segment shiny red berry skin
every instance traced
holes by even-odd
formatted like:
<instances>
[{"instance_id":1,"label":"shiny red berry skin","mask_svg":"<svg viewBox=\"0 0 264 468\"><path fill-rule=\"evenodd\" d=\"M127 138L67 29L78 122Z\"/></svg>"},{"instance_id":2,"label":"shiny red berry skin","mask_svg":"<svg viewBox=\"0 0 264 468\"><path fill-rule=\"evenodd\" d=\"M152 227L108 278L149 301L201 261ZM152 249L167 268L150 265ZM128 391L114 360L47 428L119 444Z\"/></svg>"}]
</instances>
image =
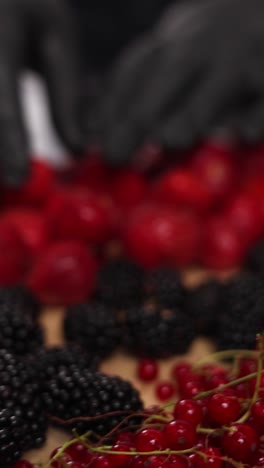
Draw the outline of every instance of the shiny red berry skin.
<instances>
[{"instance_id":1,"label":"shiny red berry skin","mask_svg":"<svg viewBox=\"0 0 264 468\"><path fill-rule=\"evenodd\" d=\"M137 375L139 379L146 382L155 380L158 374L158 365L157 361L150 359L141 359L143 360L139 361L137 371Z\"/></svg>"},{"instance_id":2,"label":"shiny red berry skin","mask_svg":"<svg viewBox=\"0 0 264 468\"><path fill-rule=\"evenodd\" d=\"M260 378L260 385L258 395L259 398L263 398L264 400L264 374L262 374ZM251 395L253 395L255 390L256 384L256 378L254 378L250 380L249 385L249 390Z\"/></svg>"},{"instance_id":3,"label":"shiny red berry skin","mask_svg":"<svg viewBox=\"0 0 264 468\"><path fill-rule=\"evenodd\" d=\"M201 406L194 400L189 399L189 400L185 399L187 400L181 400L176 403L173 413L174 418L184 420L195 426L195 427L201 423L203 416L203 414Z\"/></svg>"},{"instance_id":4,"label":"shiny red berry skin","mask_svg":"<svg viewBox=\"0 0 264 468\"><path fill-rule=\"evenodd\" d=\"M264 455L262 452L257 458L255 464L256 467L264 467Z\"/></svg>"},{"instance_id":5,"label":"shiny red berry skin","mask_svg":"<svg viewBox=\"0 0 264 468\"><path fill-rule=\"evenodd\" d=\"M228 220L222 216L218 216L208 220L208 221L204 226L204 233L202 241L201 256L200 260L204 267L219 270L223 270L236 267L240 265L244 257L245 251L245 244L237 230Z\"/></svg>"},{"instance_id":6,"label":"shiny red berry skin","mask_svg":"<svg viewBox=\"0 0 264 468\"><path fill-rule=\"evenodd\" d=\"M190 166L192 171L204 185L216 203L226 198L229 194L233 192L237 184L238 174L238 169L236 164L236 160L233 149L228 147L222 146L208 142L202 145L192 153L190 160Z\"/></svg>"},{"instance_id":7,"label":"shiny red berry skin","mask_svg":"<svg viewBox=\"0 0 264 468\"><path fill-rule=\"evenodd\" d=\"M257 361L254 359L241 359L239 362L239 370L238 377L242 377L255 372L257 371Z\"/></svg>"},{"instance_id":8,"label":"shiny red berry skin","mask_svg":"<svg viewBox=\"0 0 264 468\"><path fill-rule=\"evenodd\" d=\"M262 399L257 401L252 405L251 410L251 415L254 421L255 421L259 424L263 425L264 427L264 399Z\"/></svg>"},{"instance_id":9,"label":"shiny red berry skin","mask_svg":"<svg viewBox=\"0 0 264 468\"><path fill-rule=\"evenodd\" d=\"M137 452L149 452L159 450L164 450L166 447L166 445L163 432L160 431L156 429L146 428L147 429L142 429L136 436L135 443Z\"/></svg>"},{"instance_id":10,"label":"shiny red berry skin","mask_svg":"<svg viewBox=\"0 0 264 468\"><path fill-rule=\"evenodd\" d=\"M65 451L74 461L79 462L88 463L92 460L92 455L88 450L82 443L78 442L76 442L68 447Z\"/></svg>"},{"instance_id":11,"label":"shiny red berry skin","mask_svg":"<svg viewBox=\"0 0 264 468\"><path fill-rule=\"evenodd\" d=\"M171 382L169 382L163 381L165 382L160 382L156 387L156 394L157 398L161 401L165 401L169 399L173 396L175 390Z\"/></svg>"},{"instance_id":12,"label":"shiny red berry skin","mask_svg":"<svg viewBox=\"0 0 264 468\"><path fill-rule=\"evenodd\" d=\"M43 214L34 209L28 208L18 208L6 211L2 219L14 227L12 228L17 232L29 254L33 256L40 254L42 249L46 247L50 241L51 237L51 232L48 221Z\"/></svg>"},{"instance_id":13,"label":"shiny red berry skin","mask_svg":"<svg viewBox=\"0 0 264 468\"><path fill-rule=\"evenodd\" d=\"M232 458L237 461L245 463L251 463L252 459L256 456L259 448L259 438L253 428L245 424L236 424L231 427L229 431L225 432L222 438L222 446L224 451L226 455Z\"/></svg>"},{"instance_id":14,"label":"shiny red berry skin","mask_svg":"<svg viewBox=\"0 0 264 468\"><path fill-rule=\"evenodd\" d=\"M205 467L214 468L221 468L224 466L224 462L221 459L222 455L219 449L212 447L210 447L206 449L203 448L198 451L206 455L206 459L201 455L197 453L189 454L188 458L191 463L191 468L207 468Z\"/></svg>"},{"instance_id":15,"label":"shiny red berry skin","mask_svg":"<svg viewBox=\"0 0 264 468\"><path fill-rule=\"evenodd\" d=\"M85 301L94 289L95 281L96 266L94 258L86 245L78 242L64 241L51 244L49 247L43 250L41 256L38 257L27 279L27 285L42 303L56 305L68 305Z\"/></svg>"},{"instance_id":16,"label":"shiny red berry skin","mask_svg":"<svg viewBox=\"0 0 264 468\"><path fill-rule=\"evenodd\" d=\"M197 210L207 210L210 206L212 200L211 199L210 194L206 187L201 180L188 169L174 169L162 176L159 182L158 192L161 200L169 204L173 204L177 206L183 206Z\"/></svg>"},{"instance_id":17,"label":"shiny red berry skin","mask_svg":"<svg viewBox=\"0 0 264 468\"><path fill-rule=\"evenodd\" d=\"M241 406L237 397L223 394L219 393L216 393L209 398L208 405L208 410L209 418L215 423L221 425L227 425L232 422L237 420L240 414L241 410Z\"/></svg>"},{"instance_id":18,"label":"shiny red berry skin","mask_svg":"<svg viewBox=\"0 0 264 468\"><path fill-rule=\"evenodd\" d=\"M196 380L195 381L191 381L187 382L184 386L181 386L180 391L180 395L182 399L188 399L192 398L197 395L204 391L204 385L200 382Z\"/></svg>"},{"instance_id":19,"label":"shiny red berry skin","mask_svg":"<svg viewBox=\"0 0 264 468\"><path fill-rule=\"evenodd\" d=\"M59 190L54 193L46 207L46 216L50 224L54 229L54 236L59 239L65 239L85 241L92 244L99 245L108 240L112 233L112 228L111 199L107 205L107 196L104 197L84 189L68 188Z\"/></svg>"},{"instance_id":20,"label":"shiny red berry skin","mask_svg":"<svg viewBox=\"0 0 264 468\"><path fill-rule=\"evenodd\" d=\"M72 461L66 464L66 468L86 468L87 466L87 464L81 463L83 462Z\"/></svg>"},{"instance_id":21,"label":"shiny red berry skin","mask_svg":"<svg viewBox=\"0 0 264 468\"><path fill-rule=\"evenodd\" d=\"M177 363L172 367L171 374L174 379L178 380L179 376L182 374L184 374L191 371L191 364L190 364L187 362L181 361Z\"/></svg>"},{"instance_id":22,"label":"shiny red berry skin","mask_svg":"<svg viewBox=\"0 0 264 468\"><path fill-rule=\"evenodd\" d=\"M118 453L109 455L110 461L112 465L116 467L120 467L124 465L131 459L132 455L125 455L118 452L131 452L132 450L131 446L127 444L123 443L119 443L121 444L116 444L110 449L113 451Z\"/></svg>"},{"instance_id":23,"label":"shiny red berry skin","mask_svg":"<svg viewBox=\"0 0 264 468\"><path fill-rule=\"evenodd\" d=\"M183 420L174 420L164 425L164 434L166 443L169 448L175 450L183 450L188 449L192 447L196 444L197 438L196 430L194 426L188 422Z\"/></svg>"},{"instance_id":24,"label":"shiny red berry skin","mask_svg":"<svg viewBox=\"0 0 264 468\"><path fill-rule=\"evenodd\" d=\"M146 178L141 174L131 169L121 169L115 173L111 180L111 183L109 189L110 194L117 206L122 209L130 209L138 205L144 198L148 188Z\"/></svg>"},{"instance_id":25,"label":"shiny red berry skin","mask_svg":"<svg viewBox=\"0 0 264 468\"><path fill-rule=\"evenodd\" d=\"M146 464L148 467L149 468L167 468L167 457L162 455L155 455L148 457Z\"/></svg>"},{"instance_id":26,"label":"shiny red berry skin","mask_svg":"<svg viewBox=\"0 0 264 468\"><path fill-rule=\"evenodd\" d=\"M182 456L174 454L173 454L169 457L169 461L168 459L171 468L188 468L188 464L187 459Z\"/></svg>"},{"instance_id":27,"label":"shiny red berry skin","mask_svg":"<svg viewBox=\"0 0 264 468\"><path fill-rule=\"evenodd\" d=\"M64 468L65 464L66 464L72 461L72 459L70 455L64 452L63 452L61 456L56 460L51 463L51 467L54 468ZM61 448L62 447L57 447L59 448L54 449L50 456L50 461L56 455Z\"/></svg>"},{"instance_id":28,"label":"shiny red berry skin","mask_svg":"<svg viewBox=\"0 0 264 468\"><path fill-rule=\"evenodd\" d=\"M94 468L112 468L113 466L108 455L103 454L99 454L93 458L91 463L91 467Z\"/></svg>"},{"instance_id":29,"label":"shiny red berry skin","mask_svg":"<svg viewBox=\"0 0 264 468\"><path fill-rule=\"evenodd\" d=\"M17 461L13 467L14 468L33 468L33 464L32 464L28 461L24 460L20 460L18 461Z\"/></svg>"},{"instance_id":30,"label":"shiny red berry skin","mask_svg":"<svg viewBox=\"0 0 264 468\"><path fill-rule=\"evenodd\" d=\"M226 218L229 223L234 226L246 245L250 245L257 240L261 236L263 227L263 223L261 210L260 205L257 200L245 193L242 193L235 196L233 200L230 201L227 208L225 212Z\"/></svg>"}]
</instances>

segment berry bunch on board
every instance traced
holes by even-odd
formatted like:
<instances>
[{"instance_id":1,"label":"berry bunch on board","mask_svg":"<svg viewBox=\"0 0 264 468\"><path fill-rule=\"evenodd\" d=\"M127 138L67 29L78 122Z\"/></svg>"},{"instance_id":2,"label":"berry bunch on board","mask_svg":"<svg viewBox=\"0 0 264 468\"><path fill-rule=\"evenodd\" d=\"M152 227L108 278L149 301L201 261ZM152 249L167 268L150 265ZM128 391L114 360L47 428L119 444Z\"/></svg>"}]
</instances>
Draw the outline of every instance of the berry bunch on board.
<instances>
[{"instance_id":1,"label":"berry bunch on board","mask_svg":"<svg viewBox=\"0 0 264 468\"><path fill-rule=\"evenodd\" d=\"M246 263L251 268L263 274L263 259L264 215L264 147L244 148L205 143L188 154L172 157L164 153L159 155L160 165L142 168L112 169L103 162L99 150L91 149L77 167L57 172L40 160L33 160L30 177L22 188L1 187L0 234L0 287L21 284L26 285L42 303L54 305L70 305L86 301L95 291L97 283L99 296L113 306L130 305L132 300L140 299L140 287L137 298L133 292L141 274L133 275L137 268L155 269L167 265L173 268L185 268L197 265L213 270L235 269ZM113 252L120 252L134 264L127 267L116 265L115 269L102 270L97 280L98 269ZM108 290L107 281L110 274L117 278L124 277L126 288L123 292L122 302L117 304L117 290ZM133 281L129 280L132 271Z\"/></svg>"},{"instance_id":2,"label":"berry bunch on board","mask_svg":"<svg viewBox=\"0 0 264 468\"><path fill-rule=\"evenodd\" d=\"M251 351L247 350L227 351L221 352L203 359L192 365L186 361L179 361L172 365L170 386L178 395L177 401L171 398L165 405L146 408L142 407L136 391L127 383L98 374L94 375L94 381L89 387L91 394L96 387L100 388L101 406L105 410L103 414L98 411L98 401L91 406L96 416L92 418L76 418L71 420L72 427L79 428L78 433L69 441L54 450L44 468L86 468L90 467L103 468L204 468L208 467L217 468L260 468L264 466L263 450L264 446L264 369L263 338L258 334L256 350ZM70 409L73 402L78 406L76 396L68 386L68 406L60 410L63 417ZM118 406L124 408L127 413L126 419L119 410L112 413L117 391L121 399ZM142 361L139 365L140 377L144 379L151 362ZM25 460L19 460L13 468L34 468L31 464ZM158 377L159 365L153 361L152 372L152 380ZM160 395L165 392L166 383L160 383L157 388ZM57 382L52 388L58 390L59 376L49 376ZM70 382L70 373L65 370L65 381ZM83 373L85 383L89 382L89 374ZM75 367L74 378L78 378ZM97 397L93 394L91 401ZM87 395L81 399L85 401Z\"/></svg>"}]
</instances>

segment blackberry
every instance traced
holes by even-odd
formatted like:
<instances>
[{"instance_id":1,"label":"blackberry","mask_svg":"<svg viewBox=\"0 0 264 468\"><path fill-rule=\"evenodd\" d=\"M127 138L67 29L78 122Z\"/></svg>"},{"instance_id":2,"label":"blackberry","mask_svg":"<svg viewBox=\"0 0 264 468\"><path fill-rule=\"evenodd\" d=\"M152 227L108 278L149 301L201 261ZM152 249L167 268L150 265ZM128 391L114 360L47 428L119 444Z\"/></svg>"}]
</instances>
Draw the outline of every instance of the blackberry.
<instances>
[{"instance_id":1,"label":"blackberry","mask_svg":"<svg viewBox=\"0 0 264 468\"><path fill-rule=\"evenodd\" d=\"M111 377L99 372L94 372L80 368L65 367L59 371L49 376L44 385L44 399L48 412L54 419L55 424L71 431L76 430L80 434L91 431L101 436L106 435L125 419L129 413L134 413L132 418L124 421L124 425L130 426L136 424L139 418L135 413L143 409L138 391L128 382L118 377ZM81 420L66 422L72 419L81 417L92 418L94 419ZM109 413L121 411L126 413L113 415Z\"/></svg>"},{"instance_id":2,"label":"blackberry","mask_svg":"<svg viewBox=\"0 0 264 468\"><path fill-rule=\"evenodd\" d=\"M180 308L166 309L156 305L142 305L141 307L128 310L123 332L123 345L129 351L139 356L155 358L162 358L177 354L185 353L190 345L194 337L194 330L193 325L184 312Z\"/></svg>"},{"instance_id":3,"label":"blackberry","mask_svg":"<svg viewBox=\"0 0 264 468\"><path fill-rule=\"evenodd\" d=\"M147 296L157 301L161 305L167 307L182 306L185 292L182 282L179 275L177 271L168 267L163 267L152 271L147 274L145 280L145 291Z\"/></svg>"},{"instance_id":4,"label":"blackberry","mask_svg":"<svg viewBox=\"0 0 264 468\"><path fill-rule=\"evenodd\" d=\"M96 356L87 354L80 348L77 346L65 346L61 347L53 347L49 349L41 351L35 355L31 361L40 375L42 380L47 381L51 377L52 377L65 369L70 369L74 372L75 368L81 368L85 369L96 370L98 365L98 360Z\"/></svg>"},{"instance_id":5,"label":"blackberry","mask_svg":"<svg viewBox=\"0 0 264 468\"><path fill-rule=\"evenodd\" d=\"M126 260L118 259L119 260L114 260L107 263L102 267L98 277L97 294L97 298L106 304L116 308L121 308L129 306L140 301L143 294L143 270L138 266Z\"/></svg>"},{"instance_id":6,"label":"blackberry","mask_svg":"<svg viewBox=\"0 0 264 468\"><path fill-rule=\"evenodd\" d=\"M15 354L22 356L32 353L37 349L43 345L43 332L38 322L29 315L25 315L23 310L19 305L12 307L11 303L5 303L0 306L0 339L1 347L6 349Z\"/></svg>"},{"instance_id":7,"label":"blackberry","mask_svg":"<svg viewBox=\"0 0 264 468\"><path fill-rule=\"evenodd\" d=\"M3 307L11 310L14 308L19 308L23 311L25 315L28 315L34 317L38 316L40 312L41 308L40 304L33 296L27 288L21 285L22 286L18 286L4 287L0 288L0 313Z\"/></svg>"},{"instance_id":8,"label":"blackberry","mask_svg":"<svg viewBox=\"0 0 264 468\"><path fill-rule=\"evenodd\" d=\"M193 320L194 326L197 334L211 338L216 337L219 317L222 312L223 288L222 284L214 280L211 280L189 291L186 296L185 307L187 312Z\"/></svg>"},{"instance_id":9,"label":"blackberry","mask_svg":"<svg viewBox=\"0 0 264 468\"><path fill-rule=\"evenodd\" d=\"M251 349L255 348L256 342L256 334L261 333L264 329L264 281L252 274L248 273L243 273L233 278L224 288L222 313L219 317L219 321L217 341L219 349Z\"/></svg>"},{"instance_id":10,"label":"blackberry","mask_svg":"<svg viewBox=\"0 0 264 468\"><path fill-rule=\"evenodd\" d=\"M264 239L257 244L253 247L249 253L246 263L247 268L251 271L257 274L261 275L262 278L264 278Z\"/></svg>"},{"instance_id":11,"label":"blackberry","mask_svg":"<svg viewBox=\"0 0 264 468\"><path fill-rule=\"evenodd\" d=\"M5 407L4 408L1 402L0 407L0 467L6 467L11 465L21 458L21 456L24 450L24 434L23 421L20 416L17 416L15 411L12 410Z\"/></svg>"},{"instance_id":12,"label":"blackberry","mask_svg":"<svg viewBox=\"0 0 264 468\"><path fill-rule=\"evenodd\" d=\"M76 343L85 349L88 353L96 355L101 358L107 356L116 349L120 342L120 331L117 320L113 311L103 304L96 302L92 302L90 303L72 306L67 309L64 321L64 331L65 337L68 342Z\"/></svg>"},{"instance_id":13,"label":"blackberry","mask_svg":"<svg viewBox=\"0 0 264 468\"><path fill-rule=\"evenodd\" d=\"M6 350L0 348L0 455L0 466L6 467L20 457L22 453L29 449L38 448L43 444L46 438L47 426L47 420L42 399L40 395L40 386L33 368L10 353Z\"/></svg>"}]
</instances>

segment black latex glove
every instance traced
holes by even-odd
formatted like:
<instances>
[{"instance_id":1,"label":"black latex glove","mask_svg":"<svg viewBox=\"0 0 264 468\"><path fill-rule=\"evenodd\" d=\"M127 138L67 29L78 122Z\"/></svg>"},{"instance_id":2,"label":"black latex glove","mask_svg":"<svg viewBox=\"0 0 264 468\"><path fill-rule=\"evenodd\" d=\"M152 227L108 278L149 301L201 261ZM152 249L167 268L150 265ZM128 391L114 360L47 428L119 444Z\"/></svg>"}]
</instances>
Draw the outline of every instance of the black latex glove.
<instances>
[{"instance_id":1,"label":"black latex glove","mask_svg":"<svg viewBox=\"0 0 264 468\"><path fill-rule=\"evenodd\" d=\"M126 162L132 155L134 150L149 140L160 143L170 148L185 148L197 143L220 125L227 126L235 131L240 138L251 141L264 137L264 0L190 0L177 3L169 9L154 30L143 38L123 55L116 65L109 83L109 89L99 107L99 125L98 132L107 152L109 160L116 164Z\"/></svg>"},{"instance_id":2,"label":"black latex glove","mask_svg":"<svg viewBox=\"0 0 264 468\"><path fill-rule=\"evenodd\" d=\"M78 121L78 94L80 87L78 76L78 66L73 38L72 15L67 9L64 1L56 0L0 0L0 178L10 184L18 184L25 178L28 172L28 155L27 137L23 121L18 90L18 79L22 69L28 66L36 67L45 76L49 93L52 113L57 130L63 141L72 151L77 152L82 148L83 143Z\"/></svg>"}]
</instances>

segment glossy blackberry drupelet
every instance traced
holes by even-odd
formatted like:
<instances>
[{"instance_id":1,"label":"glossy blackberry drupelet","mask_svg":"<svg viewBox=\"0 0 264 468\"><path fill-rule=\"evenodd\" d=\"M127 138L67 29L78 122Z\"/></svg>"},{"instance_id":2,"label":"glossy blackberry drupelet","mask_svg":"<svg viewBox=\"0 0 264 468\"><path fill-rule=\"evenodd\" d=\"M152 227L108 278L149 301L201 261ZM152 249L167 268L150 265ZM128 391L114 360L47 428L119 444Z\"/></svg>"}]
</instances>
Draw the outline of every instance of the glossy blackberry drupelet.
<instances>
[{"instance_id":1,"label":"glossy blackberry drupelet","mask_svg":"<svg viewBox=\"0 0 264 468\"><path fill-rule=\"evenodd\" d=\"M118 377L111 377L99 372L93 372L76 367L74 368L63 368L59 373L55 372L53 376L51 374L44 385L44 400L49 414L54 417L60 419L54 419L53 423L69 430L77 430L80 435L90 430L99 435L105 435L121 423L128 414L142 410L143 406L138 392L129 382L125 381ZM134 413L132 418L124 422L124 427L133 425L138 421L138 417ZM87 420L72 421L67 424L62 423L70 419L83 417L94 418ZM113 415L108 414L119 411L125 413Z\"/></svg>"},{"instance_id":2,"label":"glossy blackberry drupelet","mask_svg":"<svg viewBox=\"0 0 264 468\"><path fill-rule=\"evenodd\" d=\"M222 312L223 290L222 284L214 280L211 280L193 289L189 290L186 296L185 307L188 314L192 318L196 332L196 334L211 338L215 338L217 333L219 317Z\"/></svg>"},{"instance_id":3,"label":"glossy blackberry drupelet","mask_svg":"<svg viewBox=\"0 0 264 468\"><path fill-rule=\"evenodd\" d=\"M38 349L43 346L43 331L36 319L31 316L24 313L22 306L16 305L12 306L11 302L0 305L0 346L19 356L25 356L36 351Z\"/></svg>"},{"instance_id":4,"label":"glossy blackberry drupelet","mask_svg":"<svg viewBox=\"0 0 264 468\"><path fill-rule=\"evenodd\" d=\"M243 273L231 279L224 289L223 296L224 300L219 322L218 331L217 342L219 349L254 349L256 345L256 334L264 331L264 282L261 278L249 273Z\"/></svg>"},{"instance_id":5,"label":"glossy blackberry drupelet","mask_svg":"<svg viewBox=\"0 0 264 468\"><path fill-rule=\"evenodd\" d=\"M65 337L68 342L77 344L85 349L89 354L93 354L101 358L106 357L117 348L120 342L120 329L113 310L101 303L97 302L92 302L90 303L72 306L67 309L64 321L64 331Z\"/></svg>"},{"instance_id":6,"label":"glossy blackberry drupelet","mask_svg":"<svg viewBox=\"0 0 264 468\"><path fill-rule=\"evenodd\" d=\"M144 285L145 293L147 297L155 300L161 305L165 307L175 307L182 306L184 300L185 294L185 290L181 280L178 272L174 269L167 267L163 267L154 270L146 274L145 279Z\"/></svg>"},{"instance_id":7,"label":"glossy blackberry drupelet","mask_svg":"<svg viewBox=\"0 0 264 468\"><path fill-rule=\"evenodd\" d=\"M251 271L254 273L259 274L264 280L264 239L263 239L253 247L249 253L246 263L246 267Z\"/></svg>"},{"instance_id":8,"label":"glossy blackberry drupelet","mask_svg":"<svg viewBox=\"0 0 264 468\"><path fill-rule=\"evenodd\" d=\"M12 310L12 308L19 308L24 314L28 316L36 317L40 314L41 307L40 303L35 299L27 288L23 286L17 285L19 286L4 287L0 288L0 313L3 308L7 308L8 310Z\"/></svg>"},{"instance_id":9,"label":"glossy blackberry drupelet","mask_svg":"<svg viewBox=\"0 0 264 468\"><path fill-rule=\"evenodd\" d=\"M93 371L97 370L98 364L98 358L94 355L90 355L83 350L79 346L71 345L73 346L53 347L48 349L44 349L35 355L31 361L33 364L41 379L45 382L57 374L66 369L71 370L73 373L77 367L77 369L93 370Z\"/></svg>"},{"instance_id":10,"label":"glossy blackberry drupelet","mask_svg":"<svg viewBox=\"0 0 264 468\"><path fill-rule=\"evenodd\" d=\"M136 355L145 357L156 358L161 358L183 353L187 351L194 337L194 330L192 322L181 309L177 308L169 309L165 309L155 305L143 305L138 308L133 308L127 311L126 319L124 323L123 335L123 344L126 349Z\"/></svg>"},{"instance_id":11,"label":"glossy blackberry drupelet","mask_svg":"<svg viewBox=\"0 0 264 468\"><path fill-rule=\"evenodd\" d=\"M0 455L0 467L6 467L20 457L22 453L29 449L38 448L43 445L46 438L47 426L47 419L41 393L40 385L33 368L10 353L6 350L0 348Z\"/></svg>"},{"instance_id":12,"label":"glossy blackberry drupelet","mask_svg":"<svg viewBox=\"0 0 264 468\"><path fill-rule=\"evenodd\" d=\"M23 422L20 416L16 415L14 410L3 407L2 402L0 405L0 466L5 467L10 466L20 458L24 450L25 440L25 436L23 428Z\"/></svg>"},{"instance_id":13,"label":"glossy blackberry drupelet","mask_svg":"<svg viewBox=\"0 0 264 468\"><path fill-rule=\"evenodd\" d=\"M126 260L118 259L107 263L102 267L99 273L97 289L97 298L102 302L116 308L123 308L139 302L142 298L143 292L143 270L138 266Z\"/></svg>"}]
</instances>

